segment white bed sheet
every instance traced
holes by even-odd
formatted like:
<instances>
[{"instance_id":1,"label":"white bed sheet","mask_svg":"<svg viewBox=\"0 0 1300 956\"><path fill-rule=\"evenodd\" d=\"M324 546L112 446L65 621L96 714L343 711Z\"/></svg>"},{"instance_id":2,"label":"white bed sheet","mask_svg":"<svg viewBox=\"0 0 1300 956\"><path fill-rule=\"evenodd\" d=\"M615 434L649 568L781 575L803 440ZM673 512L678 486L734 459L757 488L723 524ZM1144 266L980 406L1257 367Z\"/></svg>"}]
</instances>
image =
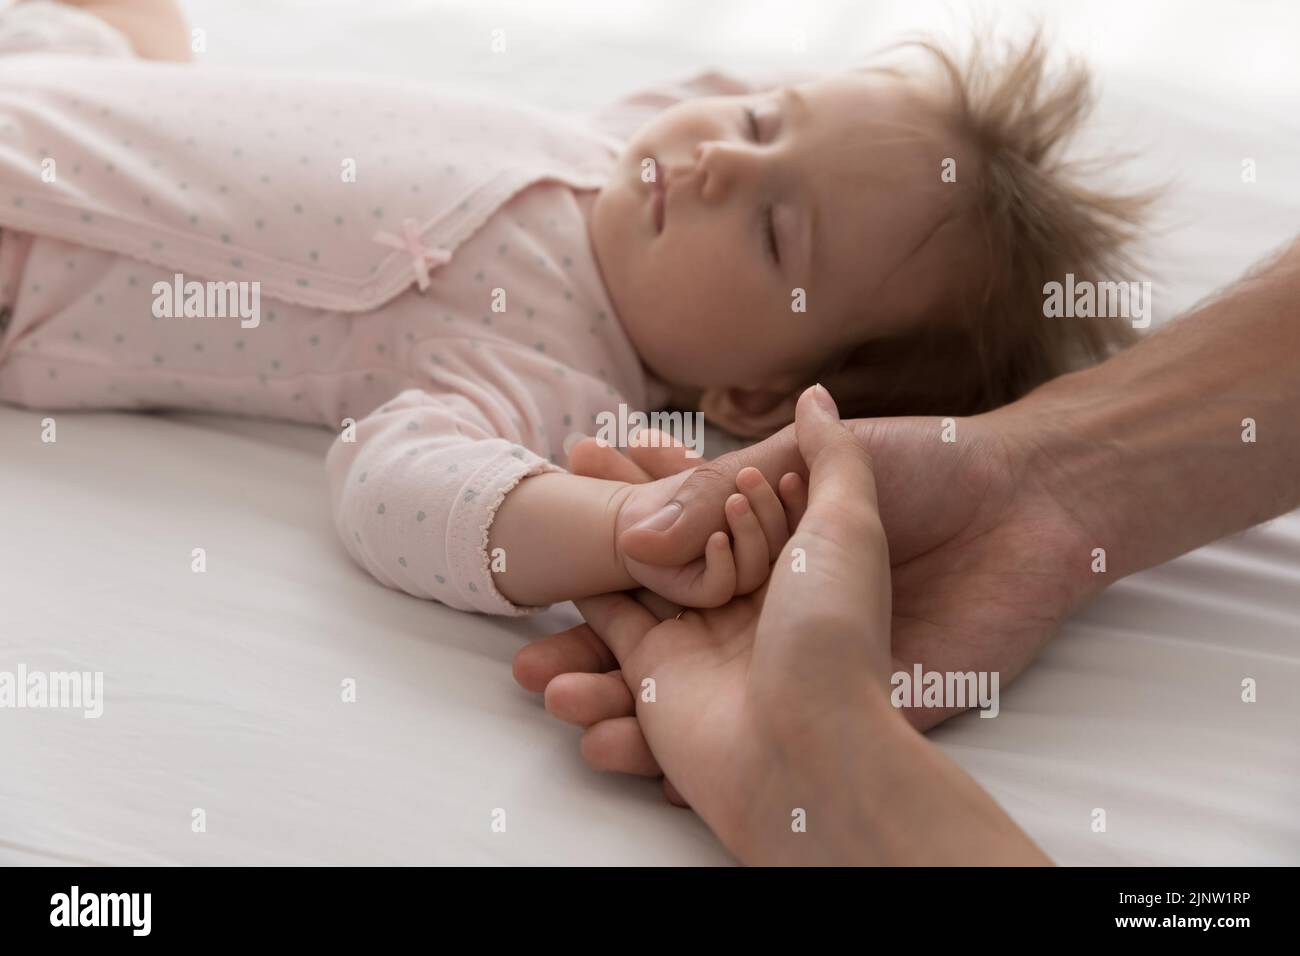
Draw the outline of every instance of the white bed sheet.
<instances>
[{"instance_id":1,"label":"white bed sheet","mask_svg":"<svg viewBox=\"0 0 1300 956\"><path fill-rule=\"evenodd\" d=\"M39 441L40 414L0 407L0 669L104 671L106 704L101 720L55 710L0 710L0 863L726 863L730 859L693 815L666 806L652 783L591 773L577 757L577 732L554 722L510 678L510 656L528 640L577 619L567 606L523 622L462 615L382 588L346 559L327 519L321 459L330 435L286 425L187 415L59 414L57 445ZM1300 512L1122 582L1074 618L1031 670L1003 694L998 719L959 718L932 734L1059 861L1072 864L1300 863ZM909 26L947 23L941 5L767 4L765 18L741 15L739 4L709 4L708 21L691 26L690 4L558 5L584 11L571 22L499 5L190 1L192 23L207 29L210 61L293 64L378 69L576 108L704 66L781 66L792 29L804 30L822 65L838 65ZM1175 187L1150 258L1159 269L1157 321L1172 316L1299 230L1300 136L1291 91L1300 68L1279 54L1300 17L1279 4L1257 4L1239 21L1189 4L1087 5L1088 21L1061 6L1050 19L1106 66L1101 138L1143 149L1133 179L1172 178ZM1094 28L1123 13L1152 41L1146 51ZM510 60L486 52L488 35L505 28ZM1242 678L1258 680L1258 703L1240 702ZM1257 159L1258 182L1239 181L1244 157ZM191 573L193 547L207 549L207 573ZM1094 807L1107 809L1107 832L1091 832ZM340 701L343 680L356 680L357 703ZM191 832L193 809L206 811L207 832ZM506 832L491 831L495 809L506 810Z\"/></svg>"}]
</instances>

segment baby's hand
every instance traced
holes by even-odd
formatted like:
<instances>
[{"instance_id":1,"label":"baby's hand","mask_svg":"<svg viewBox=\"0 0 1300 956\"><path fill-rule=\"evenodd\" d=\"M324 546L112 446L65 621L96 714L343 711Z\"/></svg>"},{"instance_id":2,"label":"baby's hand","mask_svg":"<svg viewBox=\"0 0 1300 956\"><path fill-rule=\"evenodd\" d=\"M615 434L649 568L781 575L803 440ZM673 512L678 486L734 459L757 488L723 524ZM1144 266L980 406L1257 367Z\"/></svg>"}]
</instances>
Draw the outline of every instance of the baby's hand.
<instances>
[{"instance_id":1,"label":"baby's hand","mask_svg":"<svg viewBox=\"0 0 1300 956\"><path fill-rule=\"evenodd\" d=\"M619 553L629 575L639 583L677 605L700 608L721 606L736 596L750 593L766 582L773 562L783 549L806 506L807 488L800 476L790 472L780 480L781 498L756 468L743 468L737 475L737 493L729 497L724 506L724 515L731 534L720 531L708 537L703 555L680 567L664 567L638 563ZM647 506L633 494L625 504L618 525L631 526ZM648 492L657 483L641 487Z\"/></svg>"}]
</instances>

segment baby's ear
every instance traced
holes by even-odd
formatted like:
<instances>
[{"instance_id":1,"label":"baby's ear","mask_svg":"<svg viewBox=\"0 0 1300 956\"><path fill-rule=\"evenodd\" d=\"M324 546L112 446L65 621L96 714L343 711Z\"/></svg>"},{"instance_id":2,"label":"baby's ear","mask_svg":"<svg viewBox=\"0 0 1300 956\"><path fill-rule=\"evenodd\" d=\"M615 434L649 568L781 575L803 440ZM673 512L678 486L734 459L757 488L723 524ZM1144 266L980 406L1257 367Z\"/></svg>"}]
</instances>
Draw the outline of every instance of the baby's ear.
<instances>
[{"instance_id":1,"label":"baby's ear","mask_svg":"<svg viewBox=\"0 0 1300 956\"><path fill-rule=\"evenodd\" d=\"M754 438L766 437L794 421L795 407L799 392L795 390L789 391L749 390L737 388L707 388L700 397L700 410L709 421L739 437Z\"/></svg>"}]
</instances>

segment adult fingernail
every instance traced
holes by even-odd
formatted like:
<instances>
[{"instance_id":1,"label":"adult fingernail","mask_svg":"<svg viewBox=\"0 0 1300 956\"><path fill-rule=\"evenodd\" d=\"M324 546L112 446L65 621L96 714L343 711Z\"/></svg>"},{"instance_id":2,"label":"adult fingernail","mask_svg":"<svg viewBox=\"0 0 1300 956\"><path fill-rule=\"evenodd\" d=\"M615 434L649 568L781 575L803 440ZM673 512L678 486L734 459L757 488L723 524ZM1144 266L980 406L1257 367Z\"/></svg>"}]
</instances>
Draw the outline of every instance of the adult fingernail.
<instances>
[{"instance_id":1,"label":"adult fingernail","mask_svg":"<svg viewBox=\"0 0 1300 956\"><path fill-rule=\"evenodd\" d=\"M838 419L839 415L837 405L827 389L819 383L812 386L813 397L817 404L831 415Z\"/></svg>"},{"instance_id":2,"label":"adult fingernail","mask_svg":"<svg viewBox=\"0 0 1300 956\"><path fill-rule=\"evenodd\" d=\"M631 530L665 531L672 526L681 515L682 507L680 503L672 502L650 516L635 524Z\"/></svg>"}]
</instances>

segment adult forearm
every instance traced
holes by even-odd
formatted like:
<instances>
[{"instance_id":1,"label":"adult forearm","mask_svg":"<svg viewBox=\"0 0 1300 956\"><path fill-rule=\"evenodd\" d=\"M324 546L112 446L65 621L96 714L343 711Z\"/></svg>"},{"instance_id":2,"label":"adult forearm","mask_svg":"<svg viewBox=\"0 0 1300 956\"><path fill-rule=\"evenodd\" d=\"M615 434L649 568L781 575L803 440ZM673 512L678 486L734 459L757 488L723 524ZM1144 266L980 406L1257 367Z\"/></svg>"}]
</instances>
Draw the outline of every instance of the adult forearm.
<instances>
[{"instance_id":1,"label":"adult forearm","mask_svg":"<svg viewBox=\"0 0 1300 956\"><path fill-rule=\"evenodd\" d=\"M1035 446L1036 467L1061 501L1106 551L1107 574L1097 575L1098 585L1170 559L1189 550L1300 506L1300 241L1274 259L1127 352L1093 368L1058 379L995 414L1019 429Z\"/></svg>"},{"instance_id":2,"label":"adult forearm","mask_svg":"<svg viewBox=\"0 0 1300 956\"><path fill-rule=\"evenodd\" d=\"M1051 861L974 780L902 719L883 696L864 704L862 718L840 734L827 734L785 758L774 758L774 781L757 800L745 828L732 848L743 862L761 865L931 865L935 866L1048 865ZM794 826L799 809L805 813Z\"/></svg>"}]
</instances>

